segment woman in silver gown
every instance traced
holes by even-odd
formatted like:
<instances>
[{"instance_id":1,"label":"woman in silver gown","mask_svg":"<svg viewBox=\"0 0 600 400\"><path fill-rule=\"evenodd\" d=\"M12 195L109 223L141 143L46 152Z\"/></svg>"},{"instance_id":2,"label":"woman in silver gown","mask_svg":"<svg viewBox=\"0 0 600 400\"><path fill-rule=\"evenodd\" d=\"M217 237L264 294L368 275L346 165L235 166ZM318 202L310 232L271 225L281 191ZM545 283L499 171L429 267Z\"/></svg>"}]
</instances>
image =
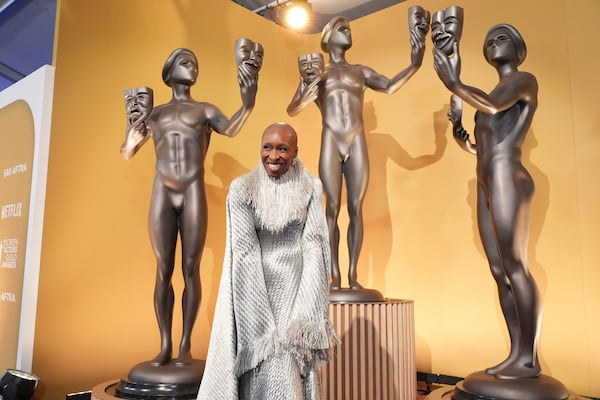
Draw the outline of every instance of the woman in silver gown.
<instances>
[{"instance_id":1,"label":"woman in silver gown","mask_svg":"<svg viewBox=\"0 0 600 400\"><path fill-rule=\"evenodd\" d=\"M322 204L322 191L319 179L309 174L297 157L297 136L291 125L277 123L268 127L263 134L261 150L262 163L249 173L239 177L232 182L227 201L227 231L226 252L205 370L198 396L202 400L237 399L252 400L312 400L320 398L319 367L329 356L329 346L335 336L327 315L330 262L327 225Z\"/></svg>"}]
</instances>

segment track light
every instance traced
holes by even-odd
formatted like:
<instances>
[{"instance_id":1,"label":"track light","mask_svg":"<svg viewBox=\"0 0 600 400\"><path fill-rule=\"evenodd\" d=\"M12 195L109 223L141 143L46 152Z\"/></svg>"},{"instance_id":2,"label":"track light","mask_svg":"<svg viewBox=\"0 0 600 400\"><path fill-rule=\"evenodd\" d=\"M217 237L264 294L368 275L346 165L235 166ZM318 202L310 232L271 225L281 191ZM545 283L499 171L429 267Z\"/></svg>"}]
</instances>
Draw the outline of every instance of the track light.
<instances>
[{"instance_id":1,"label":"track light","mask_svg":"<svg viewBox=\"0 0 600 400\"><path fill-rule=\"evenodd\" d=\"M7 369L0 380L0 399L7 400L30 400L33 396L37 387L39 380L37 376L30 373L14 369Z\"/></svg>"},{"instance_id":2,"label":"track light","mask_svg":"<svg viewBox=\"0 0 600 400\"><path fill-rule=\"evenodd\" d=\"M297 30L302 28L307 24L312 8L308 0L276 0L252 11L255 13L260 14L268 11L274 21L281 25Z\"/></svg>"},{"instance_id":3,"label":"track light","mask_svg":"<svg viewBox=\"0 0 600 400\"><path fill-rule=\"evenodd\" d=\"M305 26L308 21L311 10L311 5L305 0L291 0L286 6L283 10L283 17L285 21L288 26L294 29L299 29Z\"/></svg>"}]
</instances>

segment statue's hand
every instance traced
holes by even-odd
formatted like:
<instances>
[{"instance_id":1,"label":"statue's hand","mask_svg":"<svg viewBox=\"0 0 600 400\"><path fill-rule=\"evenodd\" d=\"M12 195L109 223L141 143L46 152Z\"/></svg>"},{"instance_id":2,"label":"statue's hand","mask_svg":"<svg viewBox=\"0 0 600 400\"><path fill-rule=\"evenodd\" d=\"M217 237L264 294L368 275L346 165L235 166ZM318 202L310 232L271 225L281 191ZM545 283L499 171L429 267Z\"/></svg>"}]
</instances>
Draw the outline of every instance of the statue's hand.
<instances>
[{"instance_id":1,"label":"statue's hand","mask_svg":"<svg viewBox=\"0 0 600 400\"><path fill-rule=\"evenodd\" d=\"M241 64L238 68L238 82L240 86L240 89L243 103L247 106L253 106L256 97L257 89L258 73L251 69L247 66L245 64Z\"/></svg>"},{"instance_id":2,"label":"statue's hand","mask_svg":"<svg viewBox=\"0 0 600 400\"><path fill-rule=\"evenodd\" d=\"M466 130L462 126L459 126L455 129L453 129L453 135L455 139L461 146L462 148L462 143L460 142L468 142L470 136Z\"/></svg>"},{"instance_id":3,"label":"statue's hand","mask_svg":"<svg viewBox=\"0 0 600 400\"><path fill-rule=\"evenodd\" d=\"M462 124L462 118L463 102L461 98L453 94L451 97L450 106L447 115L453 126L453 136L458 145L464 150L472 154L476 154L476 146L470 141L470 137L468 133L464 128Z\"/></svg>"},{"instance_id":4,"label":"statue's hand","mask_svg":"<svg viewBox=\"0 0 600 400\"><path fill-rule=\"evenodd\" d=\"M461 59L459 51L459 44L456 40L453 44L453 51L452 56L450 59L450 65L452 69L452 73L456 76L458 81L461 71Z\"/></svg>"},{"instance_id":5,"label":"statue's hand","mask_svg":"<svg viewBox=\"0 0 600 400\"><path fill-rule=\"evenodd\" d=\"M441 50L434 46L433 48L434 64L434 68L440 78L446 87L452 91L452 87L459 81L459 77L457 73L457 65L460 69L460 62L459 58L457 54L455 54L452 60Z\"/></svg>"},{"instance_id":6,"label":"statue's hand","mask_svg":"<svg viewBox=\"0 0 600 400\"><path fill-rule=\"evenodd\" d=\"M138 123L131 126L126 137L126 147L135 147L145 139L148 132L147 131L146 126L143 122Z\"/></svg>"},{"instance_id":7,"label":"statue's hand","mask_svg":"<svg viewBox=\"0 0 600 400\"><path fill-rule=\"evenodd\" d=\"M422 63L424 55L425 49L425 41L423 37L414 29L410 31L411 55L411 63L413 66L420 67Z\"/></svg>"},{"instance_id":8,"label":"statue's hand","mask_svg":"<svg viewBox=\"0 0 600 400\"><path fill-rule=\"evenodd\" d=\"M303 82L303 86L305 83L306 85L302 91L302 99L304 103L309 103L316 100L318 96L319 92L319 83L322 79L319 77L308 83Z\"/></svg>"},{"instance_id":9,"label":"statue's hand","mask_svg":"<svg viewBox=\"0 0 600 400\"><path fill-rule=\"evenodd\" d=\"M461 98L453 94L450 101L450 107L447 113L449 119L452 123L454 125L458 124L462 124L462 120L463 102Z\"/></svg>"}]
</instances>

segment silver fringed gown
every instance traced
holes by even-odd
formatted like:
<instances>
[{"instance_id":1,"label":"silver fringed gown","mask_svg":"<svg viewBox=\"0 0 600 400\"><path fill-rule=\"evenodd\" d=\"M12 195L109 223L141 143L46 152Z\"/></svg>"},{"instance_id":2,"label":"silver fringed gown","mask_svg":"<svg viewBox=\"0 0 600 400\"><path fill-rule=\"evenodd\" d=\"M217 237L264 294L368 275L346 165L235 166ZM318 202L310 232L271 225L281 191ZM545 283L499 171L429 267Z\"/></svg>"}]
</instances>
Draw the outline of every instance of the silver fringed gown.
<instances>
[{"instance_id":1,"label":"silver fringed gown","mask_svg":"<svg viewBox=\"0 0 600 400\"><path fill-rule=\"evenodd\" d=\"M298 160L294 160L289 170L280 178L269 178L262 165L232 182L227 201L227 234L226 251L205 370L198 396L199 400L314 400L320 398L319 367L328 358L330 344L337 340L327 316L330 262L327 227L322 204L321 182L309 173Z\"/></svg>"}]
</instances>

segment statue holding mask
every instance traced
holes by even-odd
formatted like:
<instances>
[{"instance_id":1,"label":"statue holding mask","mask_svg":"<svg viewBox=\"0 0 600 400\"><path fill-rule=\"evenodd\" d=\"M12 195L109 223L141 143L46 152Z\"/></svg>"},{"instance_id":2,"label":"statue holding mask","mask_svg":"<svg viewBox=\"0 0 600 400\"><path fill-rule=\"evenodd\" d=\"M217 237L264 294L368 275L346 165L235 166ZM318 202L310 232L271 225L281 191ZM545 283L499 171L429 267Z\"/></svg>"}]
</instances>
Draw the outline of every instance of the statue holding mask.
<instances>
[{"instance_id":1,"label":"statue holding mask","mask_svg":"<svg viewBox=\"0 0 600 400\"><path fill-rule=\"evenodd\" d=\"M125 90L125 95L128 126L125 140L121 147L121 155L126 159L132 158L148 139L153 138L156 157L156 174L153 185L148 224L151 242L157 264L154 303L161 339L160 352L150 362L137 365L128 376L130 380L154 379L154 374L164 379L167 375L181 375L181 368L195 363L191 351L191 335L201 301L200 261L206 237L208 217L206 195L204 185L204 161L212 131L232 138L238 134L254 107L257 88L258 74L261 68L264 51L259 43L243 38L236 42L237 75L242 103L241 107L229 119L218 107L206 102L198 102L192 98L190 90L196 81L198 73L198 60L190 49L181 48L174 50L165 62L162 72L163 82L172 89L172 99L167 103L154 107L151 88L143 87ZM174 272L175 251L178 236L181 242L184 288L182 296L183 330L177 358L172 361L173 347L171 337L175 296L171 280Z\"/></svg>"},{"instance_id":2,"label":"statue holding mask","mask_svg":"<svg viewBox=\"0 0 600 400\"><path fill-rule=\"evenodd\" d=\"M332 259L331 276L331 301L376 301L384 299L378 291L364 288L358 281L358 261L364 234L362 207L368 184L369 174L369 163L364 129L363 112L364 89L368 88L385 93L394 93L408 81L421 66L425 48L425 37L429 28L429 13L419 6L409 8L409 20L411 51L411 64L389 80L368 66L346 62L346 51L352 47L352 37L348 20L343 17L333 17L322 30L321 49L329 54L329 62L323 66L322 56L318 53L302 55L298 59L301 76L299 85L287 109L289 115L294 116L313 101L319 108L322 118L322 129L319 172L326 198L326 211ZM342 288L339 260L339 248L340 234L338 219L341 206L342 183L345 179L349 217L348 236L349 263L348 276L348 288Z\"/></svg>"},{"instance_id":3,"label":"statue holding mask","mask_svg":"<svg viewBox=\"0 0 600 400\"><path fill-rule=\"evenodd\" d=\"M432 36L434 43L434 67L440 79L453 94L448 115L452 123L455 140L464 151L477 156L477 219L479 232L492 275L497 285L499 300L510 338L510 350L506 359L484 371L471 374L458 384L452 395L453 400L482 399L499 399L557 400L569 398L568 390L559 382L548 376L542 375L537 348L542 316L541 301L537 285L527 265L529 222L530 209L535 187L532 177L521 162L521 147L531 126L538 103L538 84L534 75L517 69L525 59L527 51L524 39L513 25L499 24L490 28L483 43L483 54L486 60L498 73L499 81L489 93L463 83L461 77L461 59L459 49L459 41L462 30L462 9L454 6L433 15ZM474 143L462 123L462 109L463 101L475 108Z\"/></svg>"}]
</instances>

